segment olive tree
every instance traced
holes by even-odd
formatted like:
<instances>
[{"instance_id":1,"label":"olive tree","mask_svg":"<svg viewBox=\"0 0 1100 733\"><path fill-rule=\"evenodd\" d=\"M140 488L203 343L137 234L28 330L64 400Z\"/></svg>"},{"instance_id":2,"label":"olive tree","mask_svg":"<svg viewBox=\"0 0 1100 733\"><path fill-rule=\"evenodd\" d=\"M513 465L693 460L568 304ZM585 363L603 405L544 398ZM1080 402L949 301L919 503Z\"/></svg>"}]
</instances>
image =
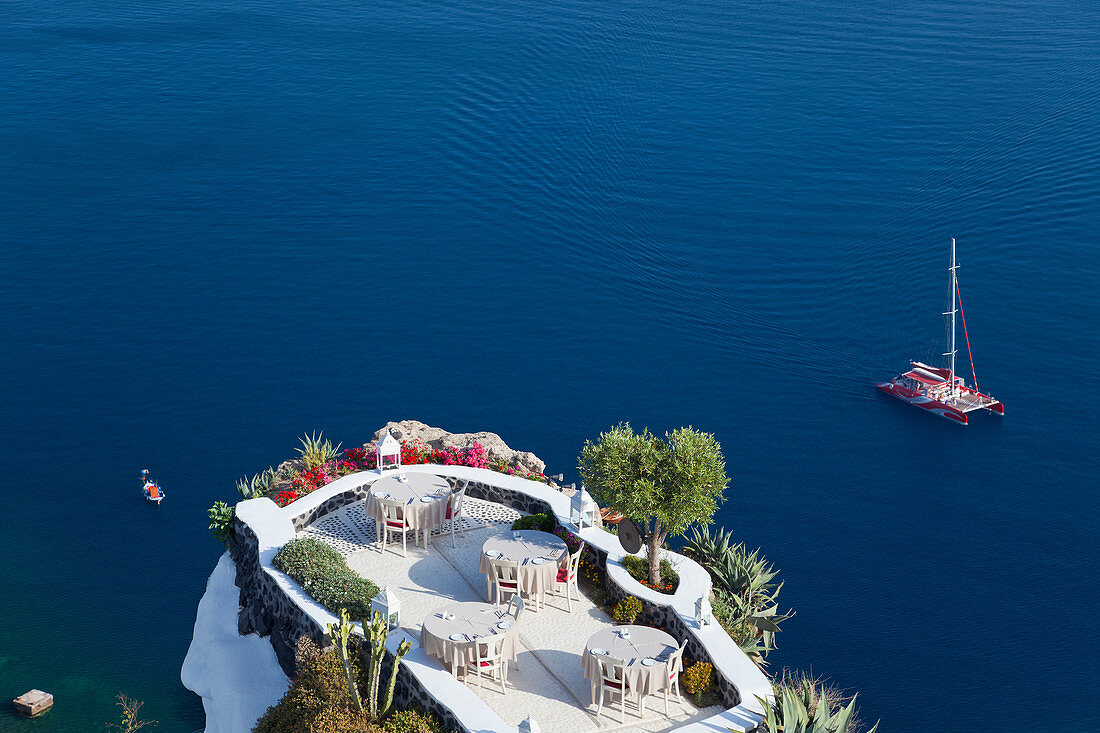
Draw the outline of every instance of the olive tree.
<instances>
[{"instance_id":1,"label":"olive tree","mask_svg":"<svg viewBox=\"0 0 1100 733\"><path fill-rule=\"evenodd\" d=\"M664 440L649 433L648 429L636 434L629 423L622 423L599 435L597 442L587 441L581 451L578 469L585 484L599 504L614 508L636 522L644 535L647 548L650 583L659 584L659 550L668 537L681 534L693 523L710 521L729 481L720 445L713 435L685 427L666 434Z\"/></svg>"}]
</instances>

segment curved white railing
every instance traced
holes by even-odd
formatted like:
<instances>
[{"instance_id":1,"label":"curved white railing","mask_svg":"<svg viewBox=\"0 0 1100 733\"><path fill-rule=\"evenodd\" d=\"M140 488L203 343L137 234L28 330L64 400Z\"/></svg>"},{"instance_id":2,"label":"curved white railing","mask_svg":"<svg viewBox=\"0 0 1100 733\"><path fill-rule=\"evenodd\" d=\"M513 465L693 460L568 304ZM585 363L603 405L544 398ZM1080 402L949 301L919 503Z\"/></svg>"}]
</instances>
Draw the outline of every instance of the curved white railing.
<instances>
[{"instance_id":1,"label":"curved white railing","mask_svg":"<svg viewBox=\"0 0 1100 733\"><path fill-rule=\"evenodd\" d=\"M607 555L607 575L623 590L652 604L671 608L684 623L684 627L708 650L715 672L737 688L741 704L704 720L688 723L676 729L681 733L726 733L727 729L749 731L760 721L762 710L757 698L773 699L771 682L717 623L701 628L695 623L695 601L709 594L711 581L706 570L688 557L662 549L662 557L668 557L676 567L681 580L675 594L663 594L638 583L619 562L625 554L617 536L595 527L578 528L570 519L570 498L544 484L480 468L426 464L401 467L400 471L428 473L486 484L520 493L550 505L559 523ZM381 471L365 471L345 476L281 509L268 499L248 500L237 504L237 517L251 528L259 541L259 557L262 568L299 607L323 629L336 620L330 612L307 595L295 582L270 564L278 549L295 536L293 518L313 511L334 496L384 476L396 474L396 469ZM438 665L410 653L404 663L470 730L512 733L515 728L504 723L479 697L453 689Z\"/></svg>"}]
</instances>

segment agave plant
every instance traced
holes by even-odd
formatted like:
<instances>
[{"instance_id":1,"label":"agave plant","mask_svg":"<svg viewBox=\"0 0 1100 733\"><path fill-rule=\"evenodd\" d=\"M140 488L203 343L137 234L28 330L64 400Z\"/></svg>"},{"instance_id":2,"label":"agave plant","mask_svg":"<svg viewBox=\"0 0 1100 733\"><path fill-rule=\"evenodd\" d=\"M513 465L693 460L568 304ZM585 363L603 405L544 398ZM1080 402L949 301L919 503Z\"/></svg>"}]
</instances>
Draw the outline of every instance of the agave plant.
<instances>
[{"instance_id":1,"label":"agave plant","mask_svg":"<svg viewBox=\"0 0 1100 733\"><path fill-rule=\"evenodd\" d=\"M713 533L706 527L694 527L688 537L686 549L708 569L714 581L712 607L716 616L745 653L759 664L763 664L767 653L774 648L774 635L780 630L779 623L793 616L793 612L782 613L778 611L777 596L783 584L774 582L779 572L760 555L760 549L748 552L743 543L733 542L730 532L718 527Z\"/></svg>"},{"instance_id":2,"label":"agave plant","mask_svg":"<svg viewBox=\"0 0 1100 733\"><path fill-rule=\"evenodd\" d=\"M686 536L685 549L701 563L709 567L721 561L728 554L730 547L737 544L732 538L732 533L725 529L720 527L714 530L713 534L708 526L694 525Z\"/></svg>"},{"instance_id":3,"label":"agave plant","mask_svg":"<svg viewBox=\"0 0 1100 733\"><path fill-rule=\"evenodd\" d=\"M802 676L794 678L784 675L783 680L774 688L775 699L771 702L758 698L764 710L764 716L759 729L763 733L854 733L860 728L855 717L855 695L845 705L842 698L826 690L825 685L818 687L818 681ZM877 723L865 733L876 733Z\"/></svg>"},{"instance_id":4,"label":"agave plant","mask_svg":"<svg viewBox=\"0 0 1100 733\"><path fill-rule=\"evenodd\" d=\"M263 497L270 491L275 482L276 476L276 470L270 466L260 473L249 478L243 477L236 482L236 487L239 494L243 500Z\"/></svg>"},{"instance_id":5,"label":"agave plant","mask_svg":"<svg viewBox=\"0 0 1100 733\"><path fill-rule=\"evenodd\" d=\"M323 432L318 434L304 434L299 440L303 447L296 449L308 469L317 468L334 459L340 454L342 443L333 446L331 441L323 439Z\"/></svg>"}]
</instances>

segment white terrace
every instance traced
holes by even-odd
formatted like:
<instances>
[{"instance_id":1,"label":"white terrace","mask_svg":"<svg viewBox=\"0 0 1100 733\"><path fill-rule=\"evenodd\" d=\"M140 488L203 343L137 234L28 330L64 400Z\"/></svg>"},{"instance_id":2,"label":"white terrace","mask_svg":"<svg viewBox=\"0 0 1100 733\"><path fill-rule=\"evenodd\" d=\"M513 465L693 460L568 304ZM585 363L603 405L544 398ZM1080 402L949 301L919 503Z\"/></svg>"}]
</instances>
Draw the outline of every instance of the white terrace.
<instances>
[{"instance_id":1,"label":"white terrace","mask_svg":"<svg viewBox=\"0 0 1100 733\"><path fill-rule=\"evenodd\" d=\"M396 593L401 603L401 627L414 639L419 638L422 619L448 601L487 601L485 576L478 572L482 545L491 536L505 533L520 513L503 505L467 498L463 513L466 533L456 536L456 545L453 549L450 534L433 533L428 549L409 542L406 558L401 555L401 543L390 542L384 554L375 540L374 519L367 517L362 500L329 514L298 535L315 537L339 549L355 572ZM517 626L520 647L516 669L509 669L507 692L502 694L498 685L486 683L480 691L472 679L469 686L507 723L516 725L529 715L541 723L543 730L561 733L584 733L621 728L619 706L605 703L598 718L591 700L591 684L584 676L579 659L589 636L616 623L584 596L569 614L564 596L547 595L547 605L535 613L530 603ZM672 698L669 719L664 716L663 697L650 696L646 700L646 716L641 719L633 707L627 706L625 729L643 731L662 731L694 719L699 720L721 712L719 707L698 710L685 695L682 706Z\"/></svg>"},{"instance_id":2,"label":"white terrace","mask_svg":"<svg viewBox=\"0 0 1100 733\"><path fill-rule=\"evenodd\" d=\"M435 536L427 549L409 542L407 558L392 543L383 554L375 543L375 527L360 501L323 515L298 534L320 538L341 552L354 570L400 596L402 633L391 633L387 646L392 652L403 637L411 639L413 647L402 663L439 704L453 712L467 730L483 733L514 733L516 724L531 715L546 733L620 730L618 706L605 705L599 718L590 698L591 684L583 675L580 658L590 635L614 623L585 598L568 614L563 597L547 596L547 605L536 613L529 604L516 627L519 637L518 669L509 669L506 695L487 684L481 693L458 682L442 664L419 647L420 624L427 615L449 601L486 601L486 583L479 571L481 545L495 533L505 533L519 513L508 507L467 497L465 532L452 550L450 536ZM771 698L770 681L716 624L701 628L693 622L695 600L709 593L710 580L705 570L686 557L662 550L678 569L682 581L675 595L662 595L636 582L618 562L624 554L615 536L595 527L577 528L569 519L569 499L546 485L481 469L456 466L420 465L401 469L473 481L519 493L549 505L559 521L591 546L607 553L607 579L645 602L669 608L708 653L717 674L735 688L742 702L731 709L696 709L685 696L682 705L671 705L669 718L664 717L663 698L649 697L644 718L628 705L625 729L645 731L676 730L680 733L722 733L751 730L760 719L759 698ZM332 498L395 471L369 471L344 477L281 510L266 498L239 502L236 516L257 534L260 566L272 582L321 629L336 619L284 574L270 566L275 552L295 535L293 519L317 510Z\"/></svg>"}]
</instances>

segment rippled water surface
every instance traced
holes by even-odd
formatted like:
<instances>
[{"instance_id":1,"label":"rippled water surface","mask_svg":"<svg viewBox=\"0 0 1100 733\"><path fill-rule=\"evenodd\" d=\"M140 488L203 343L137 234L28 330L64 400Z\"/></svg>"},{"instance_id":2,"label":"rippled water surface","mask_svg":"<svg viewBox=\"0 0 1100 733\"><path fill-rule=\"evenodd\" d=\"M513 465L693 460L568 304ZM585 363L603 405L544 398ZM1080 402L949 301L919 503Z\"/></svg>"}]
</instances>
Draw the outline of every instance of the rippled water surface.
<instances>
[{"instance_id":1,"label":"rippled water surface","mask_svg":"<svg viewBox=\"0 0 1100 733\"><path fill-rule=\"evenodd\" d=\"M580 444L619 419L660 431L688 423L719 435L733 480L719 520L782 568L784 606L795 608L769 668L809 668L860 694L864 718L883 718L885 731L1096 729L1096 476L1100 187L1100 10L1084 2L651 2L289 2L14 0L0 15L0 344L0 458L5 469L0 608L0 699L38 687L56 694L56 709L32 724L0 711L0 731L101 730L119 690L143 700L159 731L189 733L203 726L201 703L178 683L197 604L220 550L206 530L205 508L234 495L233 480L289 456L301 432L320 429L346 445L365 440L387 419L416 418L457 431L491 429L573 477ZM939 354L949 237L959 238L960 280L980 385L1007 403L1007 415L960 428L879 396L871 386L915 359ZM136 475L149 467L169 494L159 509L139 500Z\"/></svg>"}]
</instances>

